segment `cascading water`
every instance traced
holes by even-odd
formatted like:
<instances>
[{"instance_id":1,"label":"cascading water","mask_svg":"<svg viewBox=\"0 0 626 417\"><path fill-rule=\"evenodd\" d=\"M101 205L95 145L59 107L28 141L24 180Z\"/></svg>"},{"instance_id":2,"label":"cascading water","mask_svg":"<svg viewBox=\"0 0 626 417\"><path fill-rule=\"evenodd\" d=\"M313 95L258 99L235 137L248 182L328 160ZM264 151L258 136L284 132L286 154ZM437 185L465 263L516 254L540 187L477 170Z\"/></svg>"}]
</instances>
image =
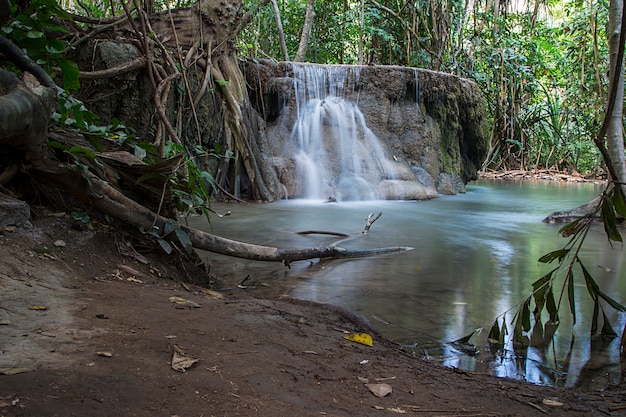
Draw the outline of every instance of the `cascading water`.
<instances>
[{"instance_id":1,"label":"cascading water","mask_svg":"<svg viewBox=\"0 0 626 417\"><path fill-rule=\"evenodd\" d=\"M293 64L296 93L297 118L290 138L295 142L297 148L295 158L297 175L301 180L299 194L308 199L361 200L387 198L381 191L381 184L398 178L399 172L398 164L386 156L385 150L376 136L367 126L363 115L355 103L348 101L347 95L358 97L358 90L360 67L341 66L301 65Z\"/></svg>"}]
</instances>

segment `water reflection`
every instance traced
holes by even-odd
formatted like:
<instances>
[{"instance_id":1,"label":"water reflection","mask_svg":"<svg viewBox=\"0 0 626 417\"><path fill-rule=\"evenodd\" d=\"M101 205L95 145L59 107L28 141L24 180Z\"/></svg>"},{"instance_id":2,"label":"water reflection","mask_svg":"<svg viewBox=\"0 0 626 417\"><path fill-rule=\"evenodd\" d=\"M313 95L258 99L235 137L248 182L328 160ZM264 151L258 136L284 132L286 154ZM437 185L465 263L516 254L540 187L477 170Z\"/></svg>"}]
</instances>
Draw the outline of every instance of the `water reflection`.
<instances>
[{"instance_id":1,"label":"water reflection","mask_svg":"<svg viewBox=\"0 0 626 417\"><path fill-rule=\"evenodd\" d=\"M588 184L566 185L551 183L479 183L468 187L468 194L417 202L397 201L374 201L334 204L306 201L286 201L272 204L227 206L234 215L212 221L212 232L223 236L250 242L281 247L325 246L336 239L327 236L294 234L303 230L323 230L352 233L358 237L344 244L350 248L368 248L390 246L412 246L415 250L400 254L348 261L298 262L289 271L280 265L243 261L209 254L205 255L218 275L233 279L232 287L249 273L265 293L288 293L293 296L340 305L364 315L388 338L408 347L418 354L445 365L543 384L596 387L620 379L618 340L598 342L589 338L591 304L583 281L578 281L576 292L578 308L574 340L567 330L571 325L566 300L561 313L561 330L554 339L543 340L538 333L531 338L532 345L527 352L516 352L511 349L492 353L486 343L487 333L495 318L508 310L507 319L512 319L516 306L530 294L531 284L555 266L537 263L539 257L564 245L567 241L556 234L560 226L541 222L548 213L585 203L601 192L600 188ZM581 257L589 265L598 265L591 271L604 292L621 302L626 301L626 283L620 279L625 261L622 247L609 247L601 227L596 227L590 234ZM488 329L472 339L481 352L472 357L447 344L481 327ZM368 235L360 236L365 218L370 211L382 211L384 216L374 224ZM611 312L611 322L618 333L624 328L625 318ZM234 276L232 264L238 264Z\"/></svg>"}]
</instances>

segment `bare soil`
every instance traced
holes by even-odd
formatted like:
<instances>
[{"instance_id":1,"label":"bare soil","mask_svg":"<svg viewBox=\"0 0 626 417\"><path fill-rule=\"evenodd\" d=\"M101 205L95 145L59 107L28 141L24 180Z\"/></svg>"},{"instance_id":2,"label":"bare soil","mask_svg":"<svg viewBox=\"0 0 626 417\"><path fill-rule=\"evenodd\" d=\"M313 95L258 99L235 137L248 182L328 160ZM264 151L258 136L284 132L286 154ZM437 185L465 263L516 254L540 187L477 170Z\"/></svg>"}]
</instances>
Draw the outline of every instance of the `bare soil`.
<instances>
[{"instance_id":1,"label":"bare soil","mask_svg":"<svg viewBox=\"0 0 626 417\"><path fill-rule=\"evenodd\" d=\"M67 216L53 217L42 211L30 228L0 227L0 416L384 416L400 414L419 416L570 416L606 415L626 417L626 391L622 385L594 392L544 387L446 368L418 359L381 337L364 319L334 306L283 297L267 298L241 298L186 283L184 269L157 250L139 254L130 235L93 221L85 225ZM365 332L373 336L373 347L346 340L347 333ZM393 391L382 398L372 394L383 383ZM192 365L182 372L171 367L176 353L176 364Z\"/></svg>"}]
</instances>

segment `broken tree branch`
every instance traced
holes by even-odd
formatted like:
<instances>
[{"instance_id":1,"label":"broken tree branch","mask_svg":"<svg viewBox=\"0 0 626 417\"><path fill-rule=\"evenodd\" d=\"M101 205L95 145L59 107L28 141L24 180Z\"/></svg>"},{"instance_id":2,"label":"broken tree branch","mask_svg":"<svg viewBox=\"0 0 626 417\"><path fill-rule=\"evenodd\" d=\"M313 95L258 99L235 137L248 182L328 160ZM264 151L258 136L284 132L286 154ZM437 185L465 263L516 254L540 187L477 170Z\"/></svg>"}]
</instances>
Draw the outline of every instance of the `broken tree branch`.
<instances>
[{"instance_id":1,"label":"broken tree branch","mask_svg":"<svg viewBox=\"0 0 626 417\"><path fill-rule=\"evenodd\" d=\"M382 212L379 212L376 216L372 211L365 220L367 222L366 223L365 227L362 233L364 234L368 233L370 229L372 224L382 216Z\"/></svg>"}]
</instances>

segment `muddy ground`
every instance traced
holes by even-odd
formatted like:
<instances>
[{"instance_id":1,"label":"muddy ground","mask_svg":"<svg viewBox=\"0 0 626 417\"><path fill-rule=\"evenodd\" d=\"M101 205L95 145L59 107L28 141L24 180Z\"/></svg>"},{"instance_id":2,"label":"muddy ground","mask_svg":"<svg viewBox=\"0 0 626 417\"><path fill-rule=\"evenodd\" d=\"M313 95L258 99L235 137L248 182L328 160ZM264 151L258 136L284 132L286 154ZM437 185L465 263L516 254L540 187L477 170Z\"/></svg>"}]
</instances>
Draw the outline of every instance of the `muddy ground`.
<instances>
[{"instance_id":1,"label":"muddy ground","mask_svg":"<svg viewBox=\"0 0 626 417\"><path fill-rule=\"evenodd\" d=\"M626 391L623 385L592 392L544 387L446 368L416 358L379 336L364 319L336 307L288 298L244 298L186 283L186 273L158 250L141 251L133 236L94 221L85 224L66 215L54 216L40 208L30 227L0 227L0 416L388 416L402 414L418 416L626 416ZM372 347L347 340L345 335L362 331L374 336Z\"/></svg>"}]
</instances>

